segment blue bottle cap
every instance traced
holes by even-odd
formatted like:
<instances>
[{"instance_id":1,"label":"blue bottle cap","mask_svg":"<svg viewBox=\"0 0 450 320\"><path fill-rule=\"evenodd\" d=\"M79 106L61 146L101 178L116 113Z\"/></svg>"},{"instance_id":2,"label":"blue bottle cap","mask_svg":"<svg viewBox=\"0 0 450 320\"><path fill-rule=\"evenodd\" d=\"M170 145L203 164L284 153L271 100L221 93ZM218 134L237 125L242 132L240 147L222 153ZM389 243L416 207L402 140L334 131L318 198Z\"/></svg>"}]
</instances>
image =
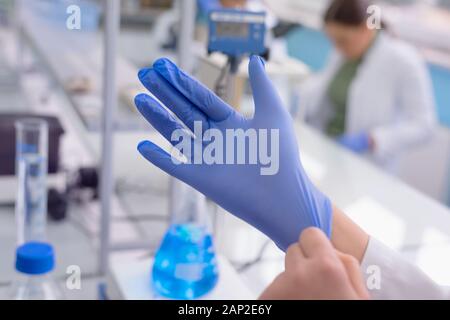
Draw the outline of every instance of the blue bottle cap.
<instances>
[{"instance_id":1,"label":"blue bottle cap","mask_svg":"<svg viewBox=\"0 0 450 320\"><path fill-rule=\"evenodd\" d=\"M17 248L16 253L16 270L25 274L35 275L39 275L47 273L53 270L55 264L53 247L49 244L45 243L33 242L29 242Z\"/></svg>"}]
</instances>

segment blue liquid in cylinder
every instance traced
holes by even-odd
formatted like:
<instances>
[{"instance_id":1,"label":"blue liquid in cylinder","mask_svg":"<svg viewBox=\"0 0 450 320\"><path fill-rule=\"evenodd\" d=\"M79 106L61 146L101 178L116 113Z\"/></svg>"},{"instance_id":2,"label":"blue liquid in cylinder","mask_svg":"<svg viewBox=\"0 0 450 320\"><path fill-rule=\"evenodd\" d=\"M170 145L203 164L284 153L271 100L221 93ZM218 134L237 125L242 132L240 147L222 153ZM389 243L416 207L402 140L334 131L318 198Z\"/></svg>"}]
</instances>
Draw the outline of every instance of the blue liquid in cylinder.
<instances>
[{"instance_id":1,"label":"blue liquid in cylinder","mask_svg":"<svg viewBox=\"0 0 450 320\"><path fill-rule=\"evenodd\" d=\"M217 282L218 278L218 271L216 258L211 235L206 230L206 228L191 224L176 224L171 226L166 234L156 255L152 273L152 278L153 286L157 293L165 297L173 299L195 299L207 293L213 289Z\"/></svg>"}]
</instances>

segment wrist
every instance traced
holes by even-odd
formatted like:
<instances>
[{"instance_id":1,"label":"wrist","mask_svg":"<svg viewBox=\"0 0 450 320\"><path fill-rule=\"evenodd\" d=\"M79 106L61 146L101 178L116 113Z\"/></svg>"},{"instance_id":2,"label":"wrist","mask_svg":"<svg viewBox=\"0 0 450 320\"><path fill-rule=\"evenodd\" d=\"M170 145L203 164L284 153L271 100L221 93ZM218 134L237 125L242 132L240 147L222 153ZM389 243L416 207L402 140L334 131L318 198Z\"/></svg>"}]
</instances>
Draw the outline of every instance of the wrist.
<instances>
[{"instance_id":1,"label":"wrist","mask_svg":"<svg viewBox=\"0 0 450 320\"><path fill-rule=\"evenodd\" d=\"M356 258L360 262L363 260L369 240L369 235L343 213L339 208L332 206L332 225L331 240L335 248L340 252L351 255Z\"/></svg>"}]
</instances>

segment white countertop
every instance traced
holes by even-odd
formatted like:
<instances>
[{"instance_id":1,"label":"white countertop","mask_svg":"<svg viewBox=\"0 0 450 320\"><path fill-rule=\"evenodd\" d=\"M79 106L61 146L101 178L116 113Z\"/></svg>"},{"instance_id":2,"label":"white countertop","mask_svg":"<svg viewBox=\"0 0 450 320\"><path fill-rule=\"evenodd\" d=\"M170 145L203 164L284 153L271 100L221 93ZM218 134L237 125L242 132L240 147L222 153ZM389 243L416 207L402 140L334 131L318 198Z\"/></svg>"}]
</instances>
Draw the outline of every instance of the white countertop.
<instances>
[{"instance_id":1,"label":"white countertop","mask_svg":"<svg viewBox=\"0 0 450 320\"><path fill-rule=\"evenodd\" d=\"M126 254L114 254L111 260L110 274L108 276L108 294L110 299L139 300L160 300L164 298L157 295L151 287L151 271L153 263L153 258L146 257L141 254L142 256ZM250 300L258 298L246 287L234 269L225 258L218 256L219 278L218 282L211 292L200 298L203 300Z\"/></svg>"}]
</instances>

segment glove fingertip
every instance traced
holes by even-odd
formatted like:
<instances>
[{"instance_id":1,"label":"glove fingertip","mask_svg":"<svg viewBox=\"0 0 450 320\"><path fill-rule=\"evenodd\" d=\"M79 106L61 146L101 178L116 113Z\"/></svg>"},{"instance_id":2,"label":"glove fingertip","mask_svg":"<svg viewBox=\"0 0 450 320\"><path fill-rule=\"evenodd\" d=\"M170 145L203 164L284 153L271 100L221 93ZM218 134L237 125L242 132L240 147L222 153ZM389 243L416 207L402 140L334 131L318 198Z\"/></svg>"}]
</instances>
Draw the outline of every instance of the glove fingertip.
<instances>
[{"instance_id":1,"label":"glove fingertip","mask_svg":"<svg viewBox=\"0 0 450 320\"><path fill-rule=\"evenodd\" d=\"M152 163L156 165L165 171L167 171L169 166L167 163L170 162L171 164L171 156L154 143L150 141L143 141L138 144L137 148L140 154L146 159Z\"/></svg>"},{"instance_id":2,"label":"glove fingertip","mask_svg":"<svg viewBox=\"0 0 450 320\"><path fill-rule=\"evenodd\" d=\"M155 113L155 110L159 110L151 107L158 105L156 104L159 104L150 96L146 94L140 94L135 97L135 104L139 112L148 120L148 116L152 113Z\"/></svg>"},{"instance_id":3,"label":"glove fingertip","mask_svg":"<svg viewBox=\"0 0 450 320\"><path fill-rule=\"evenodd\" d=\"M156 60L153 64L153 68L158 71L162 71L167 69L170 67L176 67L178 70L178 68L175 63L174 63L169 59L164 57Z\"/></svg>"},{"instance_id":4,"label":"glove fingertip","mask_svg":"<svg viewBox=\"0 0 450 320\"><path fill-rule=\"evenodd\" d=\"M142 155L148 151L152 151L153 144L149 141L142 141L138 144L137 149Z\"/></svg>"},{"instance_id":5,"label":"glove fingertip","mask_svg":"<svg viewBox=\"0 0 450 320\"><path fill-rule=\"evenodd\" d=\"M148 95L143 93L136 95L134 100L135 104L138 108L143 104L145 104L147 101Z\"/></svg>"},{"instance_id":6,"label":"glove fingertip","mask_svg":"<svg viewBox=\"0 0 450 320\"><path fill-rule=\"evenodd\" d=\"M253 59L261 64L259 65L262 66L265 70L266 63L265 59L262 57L258 55L252 55L251 57L252 61Z\"/></svg>"},{"instance_id":7,"label":"glove fingertip","mask_svg":"<svg viewBox=\"0 0 450 320\"><path fill-rule=\"evenodd\" d=\"M256 56L252 56L249 63L249 76L251 85L254 90L258 92L272 92L273 88L270 80L268 76L265 68L265 64L263 58Z\"/></svg>"},{"instance_id":8,"label":"glove fingertip","mask_svg":"<svg viewBox=\"0 0 450 320\"><path fill-rule=\"evenodd\" d=\"M146 78L147 74L151 71L152 68L144 68L140 70L139 70L138 74L138 78L142 81Z\"/></svg>"},{"instance_id":9,"label":"glove fingertip","mask_svg":"<svg viewBox=\"0 0 450 320\"><path fill-rule=\"evenodd\" d=\"M265 72L265 62L263 58L259 56L256 55L252 55L249 62L249 74L251 75L256 73L254 72Z\"/></svg>"},{"instance_id":10,"label":"glove fingertip","mask_svg":"<svg viewBox=\"0 0 450 320\"><path fill-rule=\"evenodd\" d=\"M172 156L155 144L150 141L143 141L138 144L138 150L141 155L148 161L168 174L178 179L183 180L190 172L189 168L183 165L182 162Z\"/></svg>"}]
</instances>

